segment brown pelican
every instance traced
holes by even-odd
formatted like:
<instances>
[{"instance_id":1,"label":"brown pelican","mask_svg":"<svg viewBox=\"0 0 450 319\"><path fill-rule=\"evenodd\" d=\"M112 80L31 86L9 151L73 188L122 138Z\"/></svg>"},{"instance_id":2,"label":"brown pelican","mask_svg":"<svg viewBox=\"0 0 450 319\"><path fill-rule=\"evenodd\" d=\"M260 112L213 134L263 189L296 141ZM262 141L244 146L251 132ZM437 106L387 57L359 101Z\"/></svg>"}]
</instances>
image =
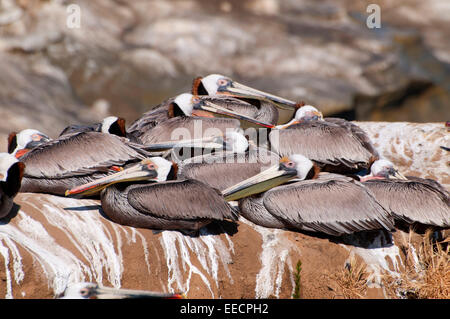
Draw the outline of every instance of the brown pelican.
<instances>
[{"instance_id":1,"label":"brown pelican","mask_svg":"<svg viewBox=\"0 0 450 319\"><path fill-rule=\"evenodd\" d=\"M175 116L173 110L174 112L174 105L172 104L175 98L169 98L158 105L149 111L144 113L127 128L127 133L134 136L138 138L146 131Z\"/></svg>"},{"instance_id":2,"label":"brown pelican","mask_svg":"<svg viewBox=\"0 0 450 319\"><path fill-rule=\"evenodd\" d=\"M366 187L371 190L377 200L398 220L403 221L409 224L416 223L441 227L450 227L450 198L449 193L444 187L434 180L409 176L405 177L395 169L393 163L385 159L381 159L373 163L370 174L360 179Z\"/></svg>"},{"instance_id":3,"label":"brown pelican","mask_svg":"<svg viewBox=\"0 0 450 319\"><path fill-rule=\"evenodd\" d=\"M22 156L21 160L26 166L20 192L39 192L60 195L64 195L65 191L73 187L107 175L121 169L124 165L141 160L149 155L140 144L133 143L125 138L114 135L97 132L83 132L65 135L57 139L44 143Z\"/></svg>"},{"instance_id":4,"label":"brown pelican","mask_svg":"<svg viewBox=\"0 0 450 319\"><path fill-rule=\"evenodd\" d=\"M16 195L20 189L24 168L24 164L16 159L13 155L6 153L0 153L0 218L6 217L11 210L13 206L13 199Z\"/></svg>"},{"instance_id":5,"label":"brown pelican","mask_svg":"<svg viewBox=\"0 0 450 319\"><path fill-rule=\"evenodd\" d=\"M190 139L210 136L220 133L225 134L226 131L234 131L240 128L240 121L256 122L257 125L264 125L250 117L233 110L233 109L239 109L240 105L248 103L238 100L232 100L226 97L194 96L185 92L176 97L169 107L170 111L173 116L148 130L145 130L137 136L145 145L158 143L162 141L167 141L172 140L180 136ZM233 117L231 118L215 117L217 116Z\"/></svg>"},{"instance_id":6,"label":"brown pelican","mask_svg":"<svg viewBox=\"0 0 450 319\"><path fill-rule=\"evenodd\" d=\"M110 116L105 118L102 122L89 125L71 125L67 127L61 132L59 136L60 136L82 132L88 132L92 131L113 134L119 136L126 137L125 121L123 118L119 118L115 116Z\"/></svg>"},{"instance_id":7,"label":"brown pelican","mask_svg":"<svg viewBox=\"0 0 450 319\"><path fill-rule=\"evenodd\" d=\"M239 203L241 215L259 225L267 227L293 229L320 232L335 236L339 236L355 232L382 229L390 230L394 228L392 219L388 213L375 199L369 190L365 188L363 184L348 177L331 173L319 174L318 166L302 155L295 154L280 160L280 163L252 177L222 191L224 197L228 200L237 200L243 198ZM287 185L278 186L295 178L301 180Z\"/></svg>"},{"instance_id":8,"label":"brown pelican","mask_svg":"<svg viewBox=\"0 0 450 319\"><path fill-rule=\"evenodd\" d=\"M195 231L215 220L221 221L225 219L237 220L236 214L228 203L224 200L219 191L208 186L198 181L186 179L182 180L175 180L177 165L160 157L153 157L145 159L139 163L122 171L89 183L79 186L67 191L65 195L88 194L94 194L100 192L101 203L104 213L114 222L128 226L158 230L168 230Z\"/></svg>"},{"instance_id":9,"label":"brown pelican","mask_svg":"<svg viewBox=\"0 0 450 319\"><path fill-rule=\"evenodd\" d=\"M193 95L225 95L230 96L244 100L258 107L257 117L260 121L268 123L276 124L275 115L278 120L278 114L277 110L273 108L274 105L279 108L293 111L299 106L296 102L249 87L235 81L228 77L218 74L211 74L205 77L199 77L194 80L192 90Z\"/></svg>"},{"instance_id":10,"label":"brown pelican","mask_svg":"<svg viewBox=\"0 0 450 319\"><path fill-rule=\"evenodd\" d=\"M317 163L323 171L346 173L355 173L362 170L370 168L371 164L379 158L379 154L364 131L356 125L343 119L335 118L323 118L322 113L318 111L314 106L306 105L301 107L296 111L294 119L285 124L274 126L269 135L270 144L272 150L282 156L288 156L292 154L300 153Z\"/></svg>"},{"instance_id":11,"label":"brown pelican","mask_svg":"<svg viewBox=\"0 0 450 319\"><path fill-rule=\"evenodd\" d=\"M8 137L8 153L12 154L17 158L19 158L37 146L42 144L51 140L48 136L41 132L37 130L33 129L25 129L18 133L14 132L10 133Z\"/></svg>"},{"instance_id":12,"label":"brown pelican","mask_svg":"<svg viewBox=\"0 0 450 319\"><path fill-rule=\"evenodd\" d=\"M160 144L167 149L171 149L170 158L178 164L182 162L189 162L193 161L198 162L204 162L206 157L213 155L211 154L245 153L248 149L249 144L245 136L241 132L235 131L227 132L224 135L220 134L219 135L200 139L175 141ZM159 144L148 145L148 149L156 149ZM193 149L186 150L187 147L191 147Z\"/></svg>"},{"instance_id":13,"label":"brown pelican","mask_svg":"<svg viewBox=\"0 0 450 319\"><path fill-rule=\"evenodd\" d=\"M81 282L79 283L72 284L67 287L58 299L127 299L146 298L169 299L182 299L186 297L181 293L164 293L141 290L122 289L99 286L98 284L86 282Z\"/></svg>"},{"instance_id":14,"label":"brown pelican","mask_svg":"<svg viewBox=\"0 0 450 319\"><path fill-rule=\"evenodd\" d=\"M216 189L224 189L229 187L260 172L264 169L278 162L280 158L278 155L266 149L260 148L250 145L244 135L237 132L229 132L224 138L224 144L231 145L227 151L222 151L201 155L186 159L184 161L178 162L179 166L178 174L185 178L198 180Z\"/></svg>"}]
</instances>

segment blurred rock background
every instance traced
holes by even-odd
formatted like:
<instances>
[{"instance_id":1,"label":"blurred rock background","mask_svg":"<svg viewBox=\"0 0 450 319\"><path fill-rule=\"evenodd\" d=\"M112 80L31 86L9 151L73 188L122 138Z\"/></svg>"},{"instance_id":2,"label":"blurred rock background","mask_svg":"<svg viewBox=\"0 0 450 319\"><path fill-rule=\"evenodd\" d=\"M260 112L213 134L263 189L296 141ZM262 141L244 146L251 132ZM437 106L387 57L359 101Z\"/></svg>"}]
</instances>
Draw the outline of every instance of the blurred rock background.
<instances>
[{"instance_id":1,"label":"blurred rock background","mask_svg":"<svg viewBox=\"0 0 450 319\"><path fill-rule=\"evenodd\" d=\"M366 21L371 12L366 12L367 6L375 1L255 0L171 0L98 0L94 1L30 0L0 0L0 147L5 148L7 133L27 128L36 128L54 137L68 124L93 122L111 114L124 117L129 124L141 114L167 98L189 90L193 78L211 73L221 73L251 86L289 98L318 106L327 115L336 115L358 120L432 122L450 120L450 0L376 0L381 9L381 29L368 29ZM70 4L77 4L81 10L80 28L69 28L66 23L72 12L67 10Z\"/></svg>"}]
</instances>

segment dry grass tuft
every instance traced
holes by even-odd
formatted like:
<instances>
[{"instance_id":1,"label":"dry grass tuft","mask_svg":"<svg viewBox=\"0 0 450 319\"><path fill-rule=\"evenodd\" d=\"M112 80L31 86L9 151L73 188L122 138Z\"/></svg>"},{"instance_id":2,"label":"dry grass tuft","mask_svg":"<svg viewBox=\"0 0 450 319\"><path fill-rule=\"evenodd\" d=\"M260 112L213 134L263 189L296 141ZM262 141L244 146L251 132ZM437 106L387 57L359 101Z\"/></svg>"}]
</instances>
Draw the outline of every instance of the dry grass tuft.
<instances>
[{"instance_id":1,"label":"dry grass tuft","mask_svg":"<svg viewBox=\"0 0 450 319\"><path fill-rule=\"evenodd\" d=\"M450 246L447 239L440 242L434 241L432 231L427 231L421 241L414 250L411 240L414 234L413 230L410 230L409 239L407 243L402 246L402 250L405 255L405 266L400 272L399 277L394 277L390 274L383 275L383 283L386 287L386 291L391 298L426 299L450 299Z\"/></svg>"},{"instance_id":2,"label":"dry grass tuft","mask_svg":"<svg viewBox=\"0 0 450 319\"><path fill-rule=\"evenodd\" d=\"M341 293L336 297L342 297L346 299L353 299L364 298L367 290L367 281L369 274L366 268L366 264L358 264L355 258L351 256L350 262L345 265L344 269L330 276L330 279L334 281L338 286Z\"/></svg>"}]
</instances>

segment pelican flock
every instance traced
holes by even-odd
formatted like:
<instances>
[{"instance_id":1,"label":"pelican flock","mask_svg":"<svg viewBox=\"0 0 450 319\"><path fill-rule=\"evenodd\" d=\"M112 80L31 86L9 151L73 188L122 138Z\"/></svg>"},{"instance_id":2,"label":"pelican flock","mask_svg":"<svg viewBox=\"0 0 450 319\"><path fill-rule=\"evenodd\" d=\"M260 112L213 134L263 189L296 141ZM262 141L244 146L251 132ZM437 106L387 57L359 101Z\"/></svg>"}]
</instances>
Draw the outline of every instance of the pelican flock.
<instances>
[{"instance_id":1,"label":"pelican flock","mask_svg":"<svg viewBox=\"0 0 450 319\"><path fill-rule=\"evenodd\" d=\"M405 176L389 161L382 157L364 130L354 123L344 119L324 117L318 108L293 101L249 87L218 73L194 79L191 92L171 97L142 115L127 128L122 118L111 116L91 125L72 125L66 128L54 139L32 128L9 134L7 152L0 154L0 218L6 217L12 209L14 197L20 192L45 193L76 198L87 197L99 199L104 216L118 224L158 231L171 230L198 236L201 228L213 223L236 222L242 218L263 227L330 236L334 239L347 235L380 230L393 233L400 223L442 229L450 227L450 193L435 180ZM126 291L121 294L84 283L67 292L67 297L87 297L82 293L97 294L107 292L106 296L137 294L143 296L170 298L178 295ZM279 109L293 112L292 120L279 125Z\"/></svg>"}]
</instances>

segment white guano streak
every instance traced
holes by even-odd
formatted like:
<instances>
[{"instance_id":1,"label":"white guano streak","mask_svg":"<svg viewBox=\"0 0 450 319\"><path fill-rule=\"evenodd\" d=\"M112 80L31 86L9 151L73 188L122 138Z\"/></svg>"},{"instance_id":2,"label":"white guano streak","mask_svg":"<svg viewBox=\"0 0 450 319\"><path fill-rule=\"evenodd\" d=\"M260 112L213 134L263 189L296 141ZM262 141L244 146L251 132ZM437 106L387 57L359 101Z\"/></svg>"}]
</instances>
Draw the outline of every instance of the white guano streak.
<instances>
[{"instance_id":1,"label":"white guano streak","mask_svg":"<svg viewBox=\"0 0 450 319\"><path fill-rule=\"evenodd\" d=\"M299 249L290 241L282 236L283 231L278 229L273 229L262 227L252 223L241 216L240 221L247 224L260 233L263 241L262 246L262 251L260 255L261 268L256 277L255 298L267 298L272 295L278 298L281 288L286 264L288 268L291 281L292 294L295 288L293 273L293 269L291 257L293 250L300 254Z\"/></svg>"},{"instance_id":2,"label":"white guano streak","mask_svg":"<svg viewBox=\"0 0 450 319\"><path fill-rule=\"evenodd\" d=\"M141 238L147 270L150 274L150 267L148 249L145 238L137 231L131 227L131 234L121 225L110 223L114 231L116 240L108 230L96 208L99 202L90 200L78 200L48 195L41 195L33 194L33 199L26 203L44 216L48 224L44 225L32 218L25 211L20 210L14 220L7 224L0 224L0 239L3 243L0 252L5 261L5 272L9 278L6 297L12 297L12 289L9 266L11 262L9 256L11 252L15 283L19 284L24 278L22 259L16 244L24 248L41 266L50 286L53 290L55 295L63 292L68 284L76 282L94 280L98 283L102 283L104 270L109 282L115 287L120 288L123 270L122 239L119 229L124 232L128 242L136 242L136 235ZM70 250L62 246L48 233L48 225L55 227L63 232L81 255L84 261L79 260ZM80 207L82 206L91 206L95 208L83 210L77 210L63 209L67 207ZM32 203L36 202L35 197L39 199L39 205ZM116 241L118 247L113 247ZM25 200L28 194L24 194Z\"/></svg>"},{"instance_id":3,"label":"white guano streak","mask_svg":"<svg viewBox=\"0 0 450 319\"><path fill-rule=\"evenodd\" d=\"M215 284L216 288L219 287L219 266L222 266L231 283L234 283L228 268L228 264L232 262L232 254L235 250L231 245L227 246L219 235L215 235L208 233L207 228L202 228L198 237L194 237L186 236L177 231L162 231L160 241L166 258L166 262L168 269L168 279L167 286L170 292L183 291L187 296L190 289L190 282L193 274L197 274L208 288L212 298L215 298L211 283L208 278L212 278ZM195 258L201 266L201 270L193 264L195 260L190 258ZM180 269L180 259L182 269Z\"/></svg>"}]
</instances>

